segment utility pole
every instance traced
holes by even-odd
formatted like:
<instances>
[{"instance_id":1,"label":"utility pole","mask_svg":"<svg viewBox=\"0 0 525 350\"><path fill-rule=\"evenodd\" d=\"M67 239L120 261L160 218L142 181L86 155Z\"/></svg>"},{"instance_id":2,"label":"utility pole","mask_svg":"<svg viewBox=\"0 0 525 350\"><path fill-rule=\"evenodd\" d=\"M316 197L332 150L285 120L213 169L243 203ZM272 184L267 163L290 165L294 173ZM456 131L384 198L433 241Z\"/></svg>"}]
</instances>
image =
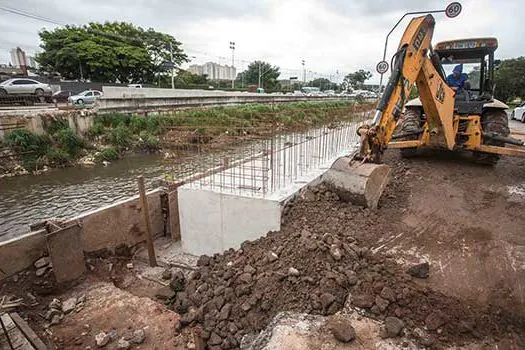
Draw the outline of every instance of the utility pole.
<instances>
[{"instance_id":1,"label":"utility pole","mask_svg":"<svg viewBox=\"0 0 525 350\"><path fill-rule=\"evenodd\" d=\"M230 48L232 51L232 85L232 89L234 89L235 78L234 63L234 58L235 46L235 42L230 41Z\"/></svg>"},{"instance_id":2,"label":"utility pole","mask_svg":"<svg viewBox=\"0 0 525 350\"><path fill-rule=\"evenodd\" d=\"M258 88L262 87L261 86L261 62L259 62L258 69L259 67L258 72L259 70L258 79Z\"/></svg>"},{"instance_id":3,"label":"utility pole","mask_svg":"<svg viewBox=\"0 0 525 350\"><path fill-rule=\"evenodd\" d=\"M306 82L306 75L305 64L305 60L303 59L301 63L302 63L303 69L303 84L307 83Z\"/></svg>"},{"instance_id":4,"label":"utility pole","mask_svg":"<svg viewBox=\"0 0 525 350\"><path fill-rule=\"evenodd\" d=\"M171 88L174 89L174 70L173 53L173 49L171 41L169 44L170 46L170 60L173 66L172 65L171 74Z\"/></svg>"}]
</instances>

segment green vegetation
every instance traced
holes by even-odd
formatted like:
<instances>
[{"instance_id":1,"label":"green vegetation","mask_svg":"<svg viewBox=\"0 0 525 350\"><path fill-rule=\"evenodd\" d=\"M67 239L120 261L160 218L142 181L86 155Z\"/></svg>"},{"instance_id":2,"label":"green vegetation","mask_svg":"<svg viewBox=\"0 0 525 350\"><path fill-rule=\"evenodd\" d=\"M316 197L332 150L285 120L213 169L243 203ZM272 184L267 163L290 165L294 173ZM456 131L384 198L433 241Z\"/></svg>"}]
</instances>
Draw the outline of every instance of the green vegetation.
<instances>
[{"instance_id":1,"label":"green vegetation","mask_svg":"<svg viewBox=\"0 0 525 350\"><path fill-rule=\"evenodd\" d=\"M112 147L113 146L108 146L100 151L96 156L95 158L100 161L111 161L115 160L119 158L119 154L116 148Z\"/></svg>"},{"instance_id":2,"label":"green vegetation","mask_svg":"<svg viewBox=\"0 0 525 350\"><path fill-rule=\"evenodd\" d=\"M181 44L172 35L158 32L151 28L145 29L126 22L106 22L104 23L91 23L81 26L70 25L58 27L52 30L42 30L39 34L43 51L37 57L41 70L48 72L57 72L67 79L88 79L92 81L107 82L126 82L157 83L156 74L167 69L163 62L172 61L177 66L188 60L181 48Z\"/></svg>"},{"instance_id":3,"label":"green vegetation","mask_svg":"<svg viewBox=\"0 0 525 350\"><path fill-rule=\"evenodd\" d=\"M503 60L499 66L495 71L494 77L495 87L495 97L505 102L509 102L517 98L525 99L525 57L520 57L516 58Z\"/></svg>"},{"instance_id":4,"label":"green vegetation","mask_svg":"<svg viewBox=\"0 0 525 350\"><path fill-rule=\"evenodd\" d=\"M96 150L95 161L114 161L129 151L138 151L155 152L161 148L161 136L168 139L166 146L177 146L177 142L182 143L208 143L218 135L267 135L277 132L294 131L324 124L353 119L354 106L352 102L342 101L340 102L301 102L275 105L259 104L184 110L161 116L147 116L120 114L110 114L97 116L85 139L76 134L69 126L67 120L56 117L44 118L44 129L48 135L36 135L24 129L12 131L5 139L3 144L18 154L24 168L30 171L41 169L45 166L67 166Z\"/></svg>"}]
</instances>

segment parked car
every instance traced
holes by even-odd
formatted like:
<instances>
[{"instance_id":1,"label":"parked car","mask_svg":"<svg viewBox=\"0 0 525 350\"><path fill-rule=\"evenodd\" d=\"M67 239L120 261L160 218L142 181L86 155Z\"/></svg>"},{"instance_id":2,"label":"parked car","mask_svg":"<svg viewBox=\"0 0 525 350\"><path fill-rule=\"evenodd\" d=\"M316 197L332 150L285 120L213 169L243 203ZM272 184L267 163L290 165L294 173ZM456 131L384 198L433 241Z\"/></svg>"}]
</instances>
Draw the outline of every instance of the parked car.
<instances>
[{"instance_id":1,"label":"parked car","mask_svg":"<svg viewBox=\"0 0 525 350\"><path fill-rule=\"evenodd\" d=\"M53 93L52 97L52 101L55 103L59 103L68 102L69 98L72 94L72 92L67 90L60 90Z\"/></svg>"},{"instance_id":2,"label":"parked car","mask_svg":"<svg viewBox=\"0 0 525 350\"><path fill-rule=\"evenodd\" d=\"M39 82L35 80L23 78L15 78L13 79L9 79L1 83L0 84L0 96L11 95L35 95L41 97L46 96L50 96L52 92L50 85Z\"/></svg>"},{"instance_id":3,"label":"parked car","mask_svg":"<svg viewBox=\"0 0 525 350\"><path fill-rule=\"evenodd\" d=\"M87 90L77 94L69 97L68 101L73 104L91 104L93 103L104 94L102 92L97 90Z\"/></svg>"},{"instance_id":4,"label":"parked car","mask_svg":"<svg viewBox=\"0 0 525 350\"><path fill-rule=\"evenodd\" d=\"M516 107L515 107L510 116L511 120L518 120L524 123L525 123L525 102L523 102Z\"/></svg>"},{"instance_id":5,"label":"parked car","mask_svg":"<svg viewBox=\"0 0 525 350\"><path fill-rule=\"evenodd\" d=\"M127 87L132 88L143 88L142 84L128 84Z\"/></svg>"}]
</instances>

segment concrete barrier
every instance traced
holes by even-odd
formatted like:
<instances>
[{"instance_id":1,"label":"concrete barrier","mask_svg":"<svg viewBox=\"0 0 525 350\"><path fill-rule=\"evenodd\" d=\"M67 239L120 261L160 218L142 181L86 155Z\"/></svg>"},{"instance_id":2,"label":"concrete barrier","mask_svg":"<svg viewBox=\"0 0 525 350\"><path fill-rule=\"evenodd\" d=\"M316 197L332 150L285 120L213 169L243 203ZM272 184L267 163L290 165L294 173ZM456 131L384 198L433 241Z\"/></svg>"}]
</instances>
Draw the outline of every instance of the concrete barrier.
<instances>
[{"instance_id":1,"label":"concrete barrier","mask_svg":"<svg viewBox=\"0 0 525 350\"><path fill-rule=\"evenodd\" d=\"M136 196L80 215L67 221L69 223L79 222L81 226L81 237L84 252L92 252L104 249L112 250L120 244L134 245L146 240L144 219L140 199ZM30 266L47 251L46 230L39 230L0 243L0 280L12 275ZM161 190L155 190L147 193L148 202L153 233L158 235L164 232L164 220L160 201Z\"/></svg>"},{"instance_id":2,"label":"concrete barrier","mask_svg":"<svg viewBox=\"0 0 525 350\"><path fill-rule=\"evenodd\" d=\"M97 113L120 112L131 113L136 112L140 113L168 111L173 109L195 107L239 104L260 103L286 103L304 101L335 101L347 99L347 98L337 96L306 96L262 94L219 91L171 89L138 89L114 87L104 87L104 97L97 101L96 107Z\"/></svg>"}]
</instances>

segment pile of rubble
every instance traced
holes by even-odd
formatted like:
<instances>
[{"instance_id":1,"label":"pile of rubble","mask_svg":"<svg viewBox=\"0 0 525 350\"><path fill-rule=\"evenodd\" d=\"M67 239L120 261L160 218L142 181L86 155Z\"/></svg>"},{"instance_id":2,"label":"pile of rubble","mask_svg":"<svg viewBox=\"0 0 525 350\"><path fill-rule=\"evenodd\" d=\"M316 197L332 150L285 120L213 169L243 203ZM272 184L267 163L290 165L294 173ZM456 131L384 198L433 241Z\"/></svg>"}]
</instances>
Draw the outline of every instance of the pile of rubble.
<instances>
[{"instance_id":1,"label":"pile of rubble","mask_svg":"<svg viewBox=\"0 0 525 350\"><path fill-rule=\"evenodd\" d=\"M351 222L362 220L363 214L358 212L355 217L339 217L338 224L333 225L334 217L322 211L306 217L305 212L312 201L304 201L299 204L292 204L287 211L287 223L280 232L272 232L254 242L245 242L238 251L230 250L212 257L202 256L198 262L199 269L185 279L183 275L176 276L171 288L178 293L173 301L173 309L181 314L181 326L199 326L202 336L210 349L227 349L239 347L245 335L260 332L281 310L322 315L333 315L345 306L384 322L382 337L395 337L403 334L412 336L422 345L456 342L489 334L498 336L513 331L513 325L506 321L506 316L491 309L476 308L417 284L412 279L429 277L429 264L423 264L406 271L390 259L360 245L353 237ZM321 186L307 195L313 198L327 198L336 202L336 196ZM340 331L344 327L333 325L333 333L339 340L350 341L355 335Z\"/></svg>"}]
</instances>

